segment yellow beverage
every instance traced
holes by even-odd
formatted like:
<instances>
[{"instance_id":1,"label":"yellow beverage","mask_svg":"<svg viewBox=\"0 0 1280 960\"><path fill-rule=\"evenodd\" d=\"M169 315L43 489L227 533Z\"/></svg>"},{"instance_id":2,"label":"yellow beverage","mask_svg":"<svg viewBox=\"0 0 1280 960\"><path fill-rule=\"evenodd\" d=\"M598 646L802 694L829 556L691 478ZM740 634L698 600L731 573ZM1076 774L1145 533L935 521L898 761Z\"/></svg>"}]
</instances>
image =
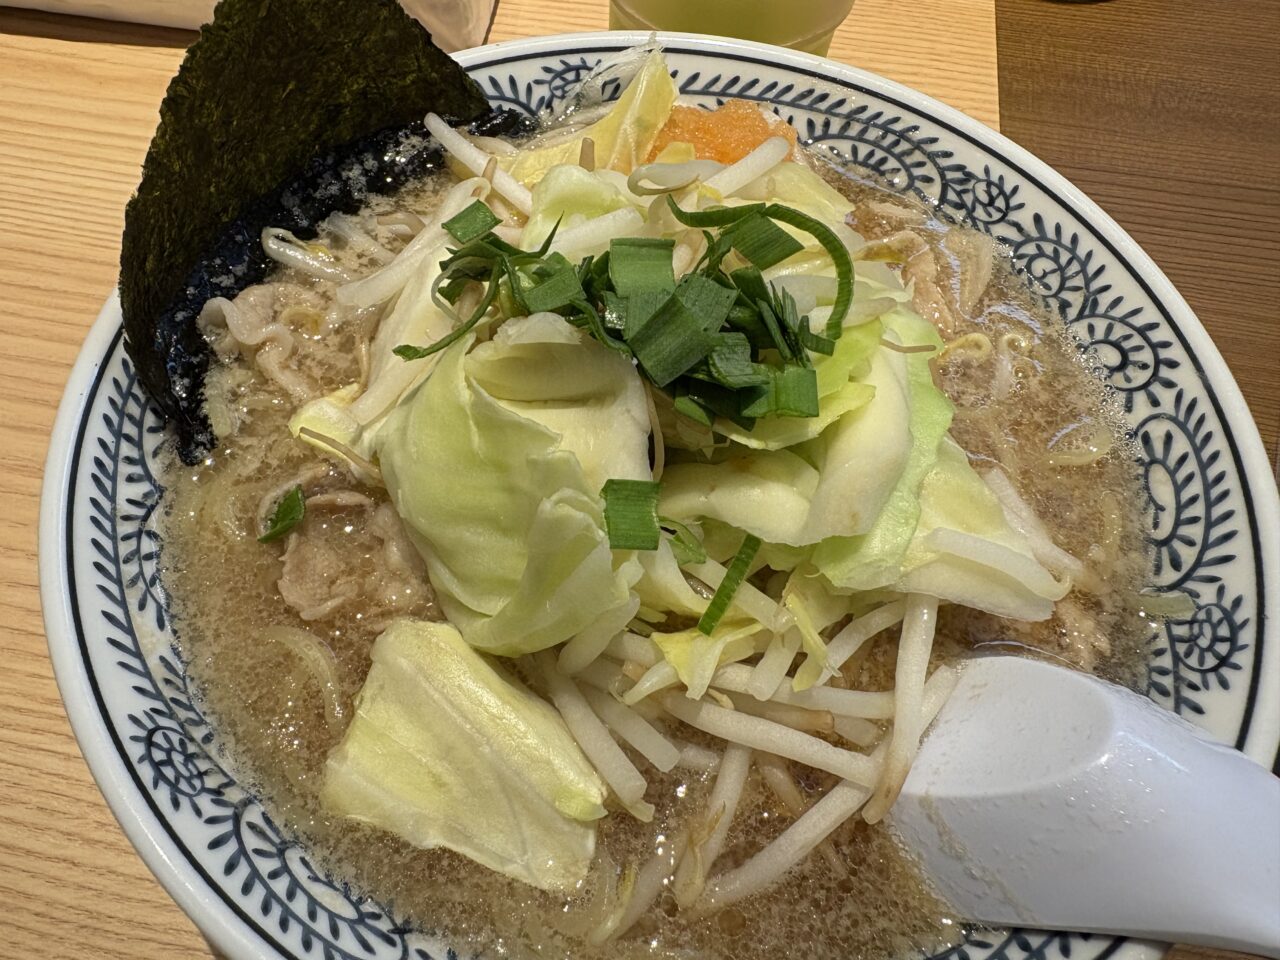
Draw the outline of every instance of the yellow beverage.
<instances>
[{"instance_id":1,"label":"yellow beverage","mask_svg":"<svg viewBox=\"0 0 1280 960\"><path fill-rule=\"evenodd\" d=\"M827 53L834 31L850 12L853 0L611 0L610 25L612 29L664 30L712 34L765 42L823 55Z\"/></svg>"}]
</instances>

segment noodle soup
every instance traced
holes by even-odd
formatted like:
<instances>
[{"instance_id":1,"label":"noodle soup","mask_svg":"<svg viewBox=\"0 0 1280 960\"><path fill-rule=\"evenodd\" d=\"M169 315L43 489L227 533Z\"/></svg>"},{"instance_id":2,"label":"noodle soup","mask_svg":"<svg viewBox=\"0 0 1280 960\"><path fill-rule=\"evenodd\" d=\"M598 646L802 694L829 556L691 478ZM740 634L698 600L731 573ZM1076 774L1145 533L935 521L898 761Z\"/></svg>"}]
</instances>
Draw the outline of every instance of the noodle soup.
<instances>
[{"instance_id":1,"label":"noodle soup","mask_svg":"<svg viewBox=\"0 0 1280 960\"><path fill-rule=\"evenodd\" d=\"M1056 317L1033 299L990 239L871 183L858 182L798 148L773 119L751 120L761 133L734 161L706 161L706 143L677 141L619 172L598 125L554 131L531 144L474 141L434 128L456 169L324 224L315 242L268 231L267 249L282 265L270 281L205 310L203 328L221 359L206 383L206 406L220 444L199 466L169 465L164 557L183 649L226 762L325 866L408 917L497 956L762 958L792 955L839 958L907 956L957 942L958 923L918 877L882 821L929 716L945 698L954 664L976 649L1002 644L1131 683L1151 615L1143 608L1139 485L1118 411ZM413 681L389 643L406 624L426 624L436 651L538 701L509 708L535 730L545 710L583 751L587 782L599 775L606 815L576 819L594 831L587 870L563 884L539 864L481 865L492 850L461 841L423 843L417 826L443 808L427 803L410 818L334 803L379 695ZM626 506L602 494L611 553L599 583L630 579L611 619L538 649L515 648L542 623L499 635L500 612L479 609L430 516L452 518L486 480L486 462L515 485L561 466L576 436L576 466L589 475L603 437L640 437L625 460L656 488L655 524L679 581L664 581L642 546L613 546ZM641 274L621 270L619 249L665 249L673 281L696 274L737 295L759 275L776 297L759 309L743 295L724 314L757 365L820 381L841 361L845 377L787 424L784 410L805 403L775 385L768 414L725 417L692 388L666 390L642 335L629 342L635 397L595 371L613 369L601 337L624 340ZM438 463L439 448L400 447L437 428L426 400L451 383L477 434L519 416L540 426L487 447L477 466L405 476L404 464ZM868 587L867 532L894 502L891 487L922 501L890 578ZM821 485L842 467L835 452L899 384L909 443L877 439L840 487ZM1000 533L954 529L927 485L959 475ZM794 524L782 500L724 501L731 478L781 476L810 497ZM587 309L540 293L540 285L567 280L556 254L572 268ZM605 413L584 440L556 416L580 402ZM545 366L552 388L524 380L533 360L565 348L583 362ZM549 171L572 166L571 200L547 213ZM813 834L806 814L820 801L849 808L836 828ZM941 438L912 484L910 444L942 422ZM545 459L500 460L549 432L561 437ZM1042 575L1029 586L998 570L1011 550ZM991 571L991 601L959 600L977 569ZM755 228L713 222L724 208L769 221ZM881 508L860 521L839 505L878 498ZM761 317L784 331L772 345L749 325ZM398 338L434 328L439 350ZM539 560L551 576L571 540ZM853 280L843 275L828 234L851 261ZM590 486L618 479L620 453ZM595 186L603 206L571 210ZM806 849L793 865L779 854L790 843ZM927 402L940 412L933 427L916 413ZM872 483L871 449L889 477ZM943 590L929 573L949 563ZM469 529L495 520L468 513ZM610 249L609 269L590 269Z\"/></svg>"}]
</instances>

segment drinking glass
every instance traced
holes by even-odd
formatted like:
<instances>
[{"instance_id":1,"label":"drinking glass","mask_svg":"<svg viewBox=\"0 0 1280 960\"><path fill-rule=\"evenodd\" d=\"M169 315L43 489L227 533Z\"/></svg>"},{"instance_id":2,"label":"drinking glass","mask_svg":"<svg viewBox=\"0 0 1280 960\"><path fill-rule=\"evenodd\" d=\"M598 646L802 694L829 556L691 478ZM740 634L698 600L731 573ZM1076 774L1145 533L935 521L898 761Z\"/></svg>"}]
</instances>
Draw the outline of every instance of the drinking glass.
<instances>
[{"instance_id":1,"label":"drinking glass","mask_svg":"<svg viewBox=\"0 0 1280 960\"><path fill-rule=\"evenodd\" d=\"M680 31L721 35L781 45L822 55L827 53L834 31L850 12L854 0L611 0L610 25L612 29Z\"/></svg>"}]
</instances>

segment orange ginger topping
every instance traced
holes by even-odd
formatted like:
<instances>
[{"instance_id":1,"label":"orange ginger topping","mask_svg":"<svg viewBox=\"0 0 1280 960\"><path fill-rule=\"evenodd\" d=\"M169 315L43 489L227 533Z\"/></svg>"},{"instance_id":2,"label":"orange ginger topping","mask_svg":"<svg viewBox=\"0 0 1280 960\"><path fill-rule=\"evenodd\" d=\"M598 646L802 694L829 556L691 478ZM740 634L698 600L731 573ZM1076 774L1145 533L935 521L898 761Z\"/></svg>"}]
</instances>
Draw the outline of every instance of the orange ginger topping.
<instances>
[{"instance_id":1,"label":"orange ginger topping","mask_svg":"<svg viewBox=\"0 0 1280 960\"><path fill-rule=\"evenodd\" d=\"M762 111L760 107L748 101L732 99L713 112L694 107L676 105L672 110L668 121L659 132L648 159L652 161L669 143L686 142L692 144L699 159L709 159L728 164L738 161L771 136L784 136L795 147L798 135L791 126L779 117Z\"/></svg>"}]
</instances>

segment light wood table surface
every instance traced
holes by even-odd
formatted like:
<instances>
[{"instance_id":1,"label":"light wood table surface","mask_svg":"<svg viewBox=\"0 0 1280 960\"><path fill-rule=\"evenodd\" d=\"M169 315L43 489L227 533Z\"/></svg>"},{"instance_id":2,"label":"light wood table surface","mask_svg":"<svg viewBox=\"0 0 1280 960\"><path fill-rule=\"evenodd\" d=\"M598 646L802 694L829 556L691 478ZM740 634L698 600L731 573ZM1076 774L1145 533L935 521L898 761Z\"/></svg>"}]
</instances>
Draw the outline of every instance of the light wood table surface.
<instances>
[{"instance_id":1,"label":"light wood table surface","mask_svg":"<svg viewBox=\"0 0 1280 960\"><path fill-rule=\"evenodd\" d=\"M207 946L135 855L92 782L71 734L52 678L39 611L35 535L41 474L48 436L67 375L89 325L115 282L122 213L156 122L157 105L191 35L176 31L0 9L0 505L0 883L0 956L20 958L101 958L107 960L164 960L210 956ZM854 13L837 34L831 55L928 92L993 126L999 126L995 0L914 0L908 18L897 0L857 0ZM604 0L501 0L491 39L603 28L608 24Z\"/></svg>"}]
</instances>

